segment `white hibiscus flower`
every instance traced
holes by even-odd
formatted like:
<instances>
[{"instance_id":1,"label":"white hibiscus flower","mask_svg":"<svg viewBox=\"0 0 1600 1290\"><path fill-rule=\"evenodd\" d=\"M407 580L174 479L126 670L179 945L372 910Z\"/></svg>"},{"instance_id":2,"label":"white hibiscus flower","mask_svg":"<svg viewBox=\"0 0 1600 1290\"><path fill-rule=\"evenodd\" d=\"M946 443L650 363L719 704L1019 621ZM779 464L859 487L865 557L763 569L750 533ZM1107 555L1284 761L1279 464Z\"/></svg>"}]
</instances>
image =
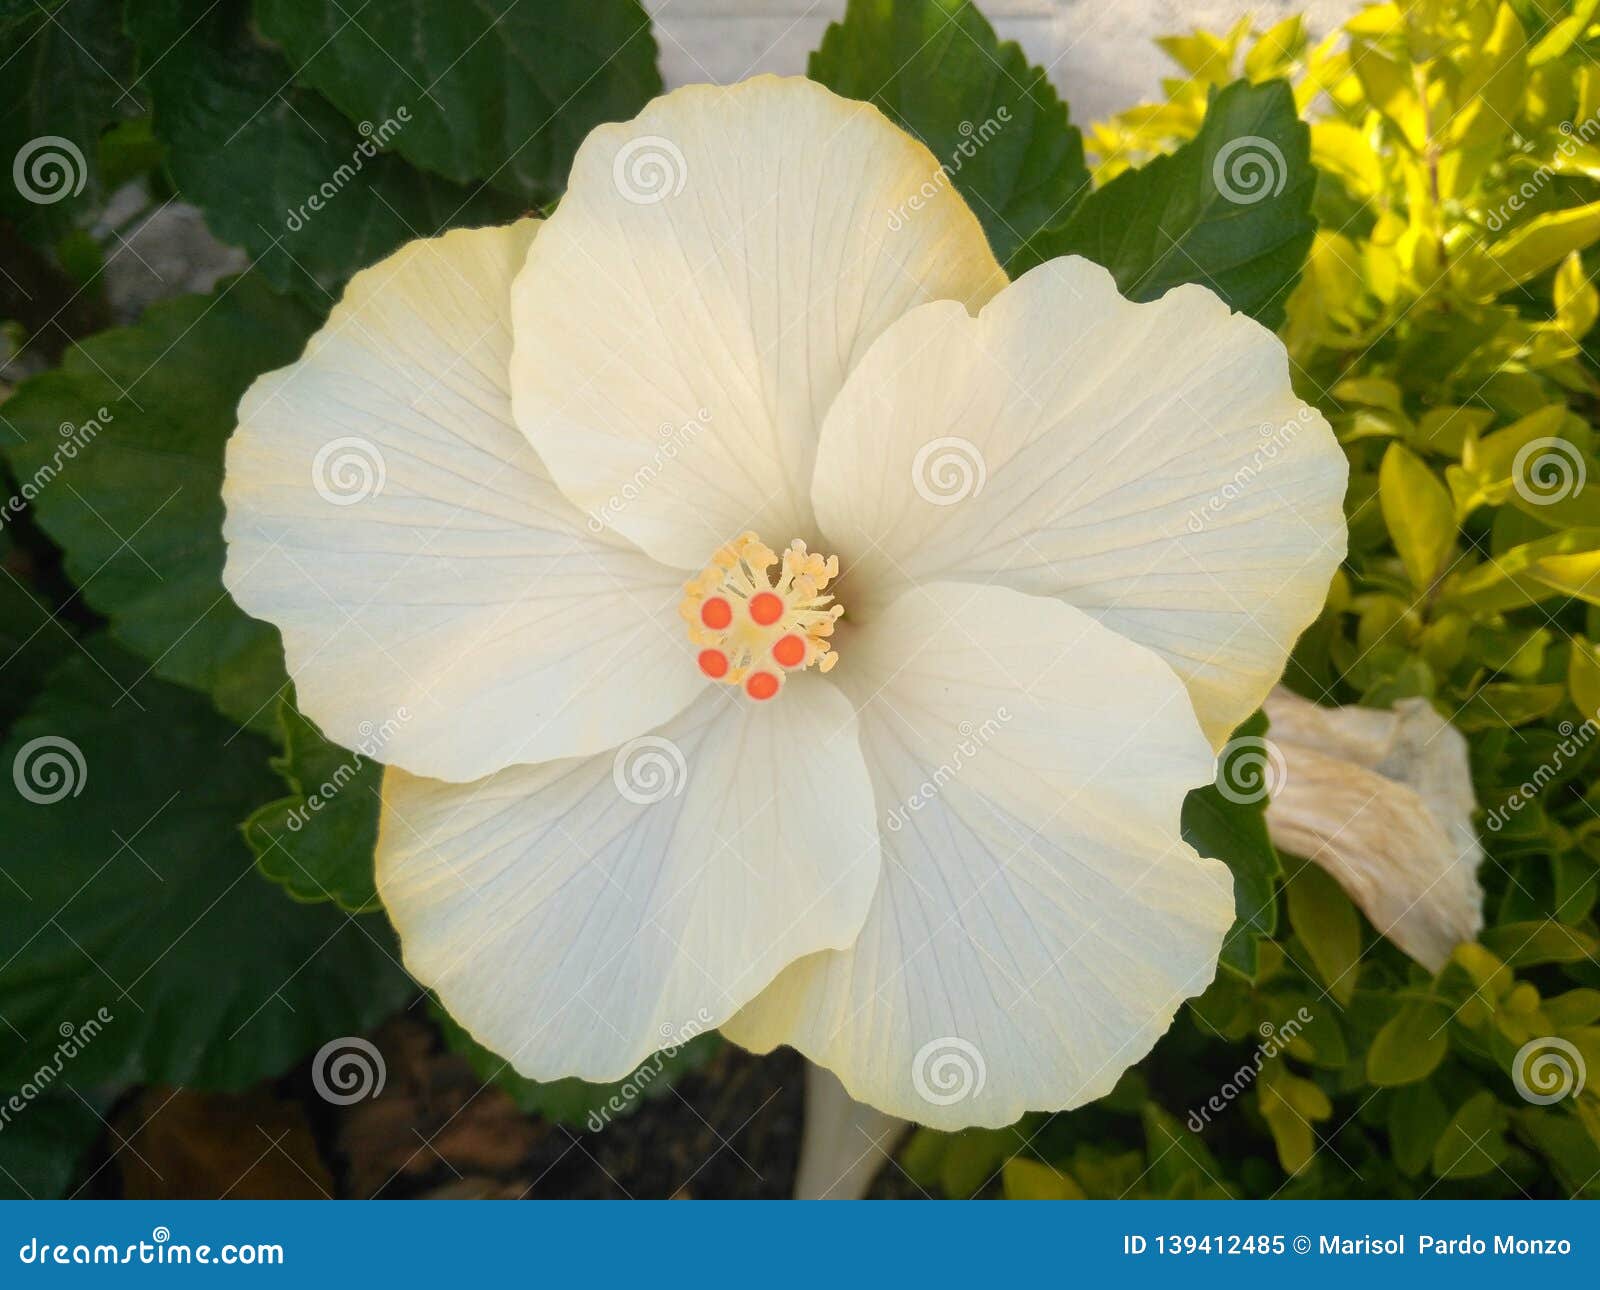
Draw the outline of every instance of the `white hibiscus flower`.
<instances>
[{"instance_id":1,"label":"white hibiscus flower","mask_svg":"<svg viewBox=\"0 0 1600 1290\"><path fill-rule=\"evenodd\" d=\"M1230 873L1180 840L1182 798L1213 775L1213 752L1269 691L1343 554L1345 462L1326 425L1293 397L1281 344L1197 285L1133 305L1093 263L1057 259L1008 284L978 225L929 152L874 110L803 80L760 78L731 88L689 87L589 136L553 217L415 242L355 278L300 362L257 380L227 453L227 585L241 606L280 627L301 707L335 740L355 746L376 726L388 733L377 879L409 968L477 1038L531 1078L615 1079L693 1030L713 1026L753 1050L791 1043L880 1110L941 1127L1006 1124L1026 1110L1069 1108L1103 1095L1209 981L1235 908Z\"/></svg>"}]
</instances>

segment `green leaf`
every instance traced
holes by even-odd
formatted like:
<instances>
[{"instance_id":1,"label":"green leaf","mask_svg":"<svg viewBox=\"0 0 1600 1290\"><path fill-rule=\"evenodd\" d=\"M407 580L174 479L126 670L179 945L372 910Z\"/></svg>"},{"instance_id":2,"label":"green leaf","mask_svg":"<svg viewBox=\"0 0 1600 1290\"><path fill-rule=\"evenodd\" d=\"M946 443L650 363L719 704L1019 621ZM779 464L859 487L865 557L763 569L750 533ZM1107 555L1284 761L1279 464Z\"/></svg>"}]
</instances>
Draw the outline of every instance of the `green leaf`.
<instances>
[{"instance_id":1,"label":"green leaf","mask_svg":"<svg viewBox=\"0 0 1600 1290\"><path fill-rule=\"evenodd\" d=\"M108 196L97 165L98 140L103 129L118 118L137 114L141 109L135 90L131 48L121 28L122 0L54 0L47 4L29 2L0 6L0 193L0 216L10 217L27 237L42 245L54 242L97 210ZM26 185L13 183L13 166L22 165Z\"/></svg>"},{"instance_id":2,"label":"green leaf","mask_svg":"<svg viewBox=\"0 0 1600 1290\"><path fill-rule=\"evenodd\" d=\"M1600 654L1593 643L1581 635L1574 635L1571 641L1567 679L1568 694L1579 713L1591 720L1600 719Z\"/></svg>"},{"instance_id":3,"label":"green leaf","mask_svg":"<svg viewBox=\"0 0 1600 1290\"><path fill-rule=\"evenodd\" d=\"M1441 588L1441 606L1471 611L1494 612L1524 607L1563 592L1600 604L1600 528L1575 528L1514 546L1481 565L1452 575Z\"/></svg>"},{"instance_id":4,"label":"green leaf","mask_svg":"<svg viewBox=\"0 0 1600 1290\"><path fill-rule=\"evenodd\" d=\"M1015 1131L970 1128L948 1136L940 1163L939 1186L946 1196L952 1198L970 1198L985 1188L1002 1169L1004 1161L1013 1157L1020 1146Z\"/></svg>"},{"instance_id":5,"label":"green leaf","mask_svg":"<svg viewBox=\"0 0 1600 1290\"><path fill-rule=\"evenodd\" d=\"M1557 1108L1542 1109L1529 1107L1513 1112L1513 1122L1518 1135L1543 1155L1553 1168L1570 1197L1600 1198L1600 1146L1588 1137L1575 1117Z\"/></svg>"},{"instance_id":6,"label":"green leaf","mask_svg":"<svg viewBox=\"0 0 1600 1290\"><path fill-rule=\"evenodd\" d=\"M464 1056L479 1078L504 1090L524 1113L538 1115L565 1125L599 1131L616 1119L633 1113L643 1101L661 1096L683 1076L704 1066L723 1044L715 1031L698 1034L676 1047L664 1049L645 1059L628 1077L612 1083L598 1084L570 1078L543 1083L520 1076L506 1059L477 1043L436 1001L431 1006L448 1048Z\"/></svg>"},{"instance_id":7,"label":"green leaf","mask_svg":"<svg viewBox=\"0 0 1600 1290\"><path fill-rule=\"evenodd\" d=\"M251 274L221 286L212 297L187 297L153 306L136 326L101 333L69 351L60 369L33 377L0 407L1 440L19 478L44 479L33 501L35 521L64 551L67 571L88 604L109 618L113 637L150 660L157 675L208 691L224 713L263 732L274 731L274 700L285 679L277 630L244 614L224 592L221 483L224 450L239 399L257 374L296 359L317 320L307 308L271 293Z\"/></svg>"},{"instance_id":8,"label":"green leaf","mask_svg":"<svg viewBox=\"0 0 1600 1290\"><path fill-rule=\"evenodd\" d=\"M1485 930L1479 937L1480 942L1511 968L1539 965L1549 963L1578 963L1593 960L1600 954L1600 940L1586 931L1557 922L1535 922L1507 923Z\"/></svg>"},{"instance_id":9,"label":"green leaf","mask_svg":"<svg viewBox=\"0 0 1600 1290\"><path fill-rule=\"evenodd\" d=\"M1422 1001L1412 1001L1404 1004L1376 1035L1367 1053L1366 1069L1369 1082L1381 1086L1403 1085L1425 1079L1436 1069L1448 1051L1449 1043L1446 1027L1451 1015L1448 1008L1440 1004Z\"/></svg>"},{"instance_id":10,"label":"green leaf","mask_svg":"<svg viewBox=\"0 0 1600 1290\"><path fill-rule=\"evenodd\" d=\"M1407 1176L1415 1177L1428 1167L1436 1145L1452 1117L1447 1106L1431 1082L1421 1081L1403 1086L1394 1093L1389 1104L1387 1124L1394 1161Z\"/></svg>"},{"instance_id":11,"label":"green leaf","mask_svg":"<svg viewBox=\"0 0 1600 1290\"><path fill-rule=\"evenodd\" d=\"M1007 1200L1076 1200L1085 1198L1082 1189L1071 1176L1041 1162L1018 1156L1004 1162L1001 1172L1003 1194Z\"/></svg>"},{"instance_id":12,"label":"green leaf","mask_svg":"<svg viewBox=\"0 0 1600 1290\"><path fill-rule=\"evenodd\" d=\"M0 970L0 1005L11 1038L0 1052L0 1088L15 1087L54 1054L65 1025L84 1035L90 1018L102 1024L65 1067L60 1081L75 1085L121 1079L237 1089L282 1072L328 1039L365 1031L404 1003L412 992L383 923L291 903L257 875L236 821L271 790L266 743L219 718L201 695L141 675L140 662L98 639L62 667L0 753L31 790L0 792L0 863L9 897L0 904L0 942L9 954Z\"/></svg>"},{"instance_id":13,"label":"green leaf","mask_svg":"<svg viewBox=\"0 0 1600 1290\"><path fill-rule=\"evenodd\" d=\"M1349 1003L1355 991L1362 948L1360 921L1352 903L1338 883L1318 866L1307 861L1287 884L1287 907L1290 926L1305 948L1319 977L1330 993L1341 1004Z\"/></svg>"},{"instance_id":14,"label":"green leaf","mask_svg":"<svg viewBox=\"0 0 1600 1290\"><path fill-rule=\"evenodd\" d=\"M1048 256L1031 254L1024 245L1043 231L1063 223L1090 186L1081 137L1043 69L1030 65L1017 43L999 41L989 23L968 0L851 0L842 20L831 25L809 63L809 76L844 96L869 101L928 146L981 222L996 257L1011 269L1026 267Z\"/></svg>"},{"instance_id":15,"label":"green leaf","mask_svg":"<svg viewBox=\"0 0 1600 1290\"><path fill-rule=\"evenodd\" d=\"M1521 726L1548 715L1561 705L1566 695L1565 687L1560 684L1528 685L1513 683L1489 683L1478 688L1467 701L1458 708L1453 723L1460 729L1469 733L1482 730Z\"/></svg>"},{"instance_id":16,"label":"green leaf","mask_svg":"<svg viewBox=\"0 0 1600 1290\"><path fill-rule=\"evenodd\" d=\"M1039 238L1036 258L1080 254L1110 269L1122 293L1137 301L1155 300L1174 286L1195 281L1208 287L1234 308L1273 328L1282 323L1287 298L1299 276L1316 229L1310 211L1315 175L1309 159L1309 130L1298 118L1290 86L1278 80L1253 86L1240 80L1213 96L1199 135L1172 153L1122 174L1081 202L1065 225Z\"/></svg>"},{"instance_id":17,"label":"green leaf","mask_svg":"<svg viewBox=\"0 0 1600 1290\"><path fill-rule=\"evenodd\" d=\"M40 593L0 563L0 735L4 734L24 709L54 667L73 649L74 632L50 611Z\"/></svg>"},{"instance_id":18,"label":"green leaf","mask_svg":"<svg viewBox=\"0 0 1600 1290\"><path fill-rule=\"evenodd\" d=\"M1283 873L1280 859L1268 836L1265 819L1266 797L1256 802L1238 802L1224 795L1214 785L1193 790L1185 798L1181 819L1182 837L1202 855L1223 861L1234 875L1236 918L1224 941L1220 962L1225 967L1253 981L1258 969L1258 939L1271 936L1277 926L1276 879ZM1260 739L1267 731L1267 718L1259 711L1237 729L1235 738Z\"/></svg>"},{"instance_id":19,"label":"green leaf","mask_svg":"<svg viewBox=\"0 0 1600 1290\"><path fill-rule=\"evenodd\" d=\"M27 1098L0 1092L0 1113L7 1114L0 1137L0 1201L56 1199L65 1195L78 1170L78 1162L99 1136L104 1124L94 1108L72 1091ZM19 1100L14 1106L8 1099L14 1096Z\"/></svg>"},{"instance_id":20,"label":"green leaf","mask_svg":"<svg viewBox=\"0 0 1600 1290\"><path fill-rule=\"evenodd\" d=\"M383 768L379 763L329 741L285 696L278 709L285 753L271 763L288 784L290 793L258 808L244 823L244 833L263 874L282 885L295 899L311 903L328 900L353 913L379 908L374 872ZM374 730L374 745L382 745Z\"/></svg>"},{"instance_id":21,"label":"green leaf","mask_svg":"<svg viewBox=\"0 0 1600 1290\"><path fill-rule=\"evenodd\" d=\"M1314 1082L1292 1074L1282 1061L1271 1061L1263 1068L1258 1085L1258 1107L1273 1137L1280 1163L1286 1172L1293 1174L1305 1168L1319 1146L1314 1123L1332 1117L1332 1105L1326 1093Z\"/></svg>"},{"instance_id":22,"label":"green leaf","mask_svg":"<svg viewBox=\"0 0 1600 1290\"><path fill-rule=\"evenodd\" d=\"M1459 1107L1435 1146L1432 1158L1433 1173L1444 1178L1474 1177L1491 1172L1506 1158L1509 1149L1504 1132L1510 1124L1509 1111L1486 1089L1474 1095Z\"/></svg>"},{"instance_id":23,"label":"green leaf","mask_svg":"<svg viewBox=\"0 0 1600 1290\"><path fill-rule=\"evenodd\" d=\"M1384 520L1413 587L1420 592L1428 590L1445 569L1455 549L1457 526L1454 504L1446 487L1423 461L1400 443L1391 443L1384 455L1379 474L1379 498Z\"/></svg>"},{"instance_id":24,"label":"green leaf","mask_svg":"<svg viewBox=\"0 0 1600 1290\"><path fill-rule=\"evenodd\" d=\"M299 81L325 95L353 121L397 124L391 147L414 164L459 182L482 180L528 200L546 200L562 192L576 147L595 125L631 118L662 89L649 19L637 0L541 0L535 4L441 4L433 0L391 0L362 8L358 17L324 0L256 0L255 13L264 35L284 46Z\"/></svg>"},{"instance_id":25,"label":"green leaf","mask_svg":"<svg viewBox=\"0 0 1600 1290\"><path fill-rule=\"evenodd\" d=\"M294 85L290 63L255 37L246 0L139 0L127 10L128 26L140 53L140 76L153 102L156 132L168 148L168 167L179 192L202 209L215 235L247 249L272 285L299 293L323 308L348 276L413 238L430 236L453 226L501 222L519 213L523 204L481 187L467 188L421 172L374 141L392 136L385 119L371 121L372 134L363 134L320 95ZM388 6L364 10L361 26Z\"/></svg>"},{"instance_id":26,"label":"green leaf","mask_svg":"<svg viewBox=\"0 0 1600 1290\"><path fill-rule=\"evenodd\" d=\"M1155 1102L1146 1102L1141 1110L1149 1167L1144 1180L1150 1196L1169 1199L1228 1199L1233 1194L1224 1181L1222 1168L1202 1139Z\"/></svg>"}]
</instances>

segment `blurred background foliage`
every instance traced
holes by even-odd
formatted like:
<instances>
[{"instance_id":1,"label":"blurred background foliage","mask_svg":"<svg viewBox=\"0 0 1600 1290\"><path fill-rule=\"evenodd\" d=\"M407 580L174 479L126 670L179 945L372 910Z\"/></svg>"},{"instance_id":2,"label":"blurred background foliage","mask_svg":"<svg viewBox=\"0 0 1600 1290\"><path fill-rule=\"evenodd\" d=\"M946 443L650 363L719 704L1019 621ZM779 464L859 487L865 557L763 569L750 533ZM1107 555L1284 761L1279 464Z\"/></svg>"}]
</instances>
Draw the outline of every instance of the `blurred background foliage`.
<instances>
[{"instance_id":1,"label":"blurred background foliage","mask_svg":"<svg viewBox=\"0 0 1600 1290\"><path fill-rule=\"evenodd\" d=\"M1010 1196L1561 1196L1600 1193L1598 1086L1545 1106L1517 1094L1511 1059L1530 1038L1561 1037L1600 1079L1595 747L1572 737L1600 712L1600 485L1593 478L1600 251L1600 31L1596 0L1428 0L1369 8L1316 44L1300 22L1171 37L1167 97L1081 131L1050 82L966 0L854 0L811 59L809 74L844 94L870 99L932 147L1013 273L1067 252L1104 262L1134 299L1199 280L1285 337L1301 396L1324 411L1350 455L1350 557L1292 661L1289 685L1325 705L1426 699L1467 735L1483 810L1539 788L1484 837L1485 932L1433 976L1376 933L1331 878L1274 853L1255 807L1200 789L1184 814L1190 840L1234 867L1241 913L1216 982L1109 1098L994 1132L912 1133L880 1186L899 1194ZM0 184L0 492L28 500L0 525L0 760L43 733L72 737L93 767L81 794L50 809L0 800L0 867L31 898L0 902L0 1007L14 1030L0 1056L0 1094L24 1088L56 1052L58 1027L107 1006L122 1015L0 1134L0 1195L70 1193L122 1139L110 1121L179 1084L198 1097L304 1095L306 1063L328 1035L366 1033L408 1005L407 1051L444 1047L533 1124L581 1127L616 1089L522 1081L439 1012L401 972L370 880L378 767L328 742L295 707L275 630L240 613L221 589L220 463L238 399L257 374L293 359L352 273L411 237L548 207L586 130L634 114L661 87L647 18L635 0L527 5L485 38L457 5L396 0L370 30L319 27L321 6L285 0L0 0L0 156L49 134L76 141L82 186L42 205ZM250 269L148 309L118 311L106 282L132 228L183 203ZM661 1092L727 1078L727 1055L709 1035L652 1071L651 1109L632 1103L600 1135L670 1134ZM1282 159L1272 190L1243 205L1217 189L1225 149L1248 136ZM136 842L159 886L134 871L115 901L82 896L113 836ZM305 1157L333 1156L320 1109L294 1119ZM301 816L307 794L346 765L356 774L329 809ZM220 901L221 916L170 959L153 929L192 927ZM366 1173L346 1153L339 1184L362 1195ZM370 136L404 108L410 121L380 148ZM297 1007L262 1009L291 978ZM973 150L973 129L996 119L1006 124ZM485 1136L520 1143L503 1118ZM63 469L62 440L86 442Z\"/></svg>"}]
</instances>

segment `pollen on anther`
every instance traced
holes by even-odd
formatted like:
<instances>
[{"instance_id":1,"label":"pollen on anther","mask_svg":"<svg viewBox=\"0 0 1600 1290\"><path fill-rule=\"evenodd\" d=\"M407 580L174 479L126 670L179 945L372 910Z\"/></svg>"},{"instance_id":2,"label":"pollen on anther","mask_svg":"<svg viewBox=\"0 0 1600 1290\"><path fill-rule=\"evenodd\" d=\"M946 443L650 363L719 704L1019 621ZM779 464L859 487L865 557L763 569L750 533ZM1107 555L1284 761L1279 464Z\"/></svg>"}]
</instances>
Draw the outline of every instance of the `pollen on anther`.
<instances>
[{"instance_id":1,"label":"pollen on anther","mask_svg":"<svg viewBox=\"0 0 1600 1290\"><path fill-rule=\"evenodd\" d=\"M785 607L784 602L779 596L771 592L760 592L749 599L748 609L751 619L760 626L771 626L783 615Z\"/></svg>"},{"instance_id":2,"label":"pollen on anther","mask_svg":"<svg viewBox=\"0 0 1600 1290\"><path fill-rule=\"evenodd\" d=\"M800 636L793 634L782 636L773 646L771 652L775 661L783 667L792 669L801 665L804 661L806 650L805 644Z\"/></svg>"},{"instance_id":3,"label":"pollen on anther","mask_svg":"<svg viewBox=\"0 0 1600 1290\"><path fill-rule=\"evenodd\" d=\"M779 555L762 543L754 532L748 532L713 552L710 565L686 582L678 608L696 650L698 670L709 679L742 689L752 701L774 700L784 688L787 674L813 666L826 673L838 659L830 640L843 609L828 588L840 573L837 557L813 553L797 538Z\"/></svg>"}]
</instances>

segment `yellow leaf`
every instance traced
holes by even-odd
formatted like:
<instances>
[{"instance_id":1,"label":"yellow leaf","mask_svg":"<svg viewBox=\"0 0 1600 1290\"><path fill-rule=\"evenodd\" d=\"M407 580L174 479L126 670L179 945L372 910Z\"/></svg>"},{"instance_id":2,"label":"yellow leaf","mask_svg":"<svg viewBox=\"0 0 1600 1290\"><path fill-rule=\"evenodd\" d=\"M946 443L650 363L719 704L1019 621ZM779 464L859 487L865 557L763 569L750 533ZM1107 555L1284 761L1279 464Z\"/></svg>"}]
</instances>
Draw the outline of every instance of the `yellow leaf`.
<instances>
[{"instance_id":1,"label":"yellow leaf","mask_svg":"<svg viewBox=\"0 0 1600 1290\"><path fill-rule=\"evenodd\" d=\"M1245 74L1254 83L1285 75L1305 51L1307 37L1303 17L1294 15L1275 24L1260 35L1246 56L1244 63Z\"/></svg>"},{"instance_id":2,"label":"yellow leaf","mask_svg":"<svg viewBox=\"0 0 1600 1290\"><path fill-rule=\"evenodd\" d=\"M1457 532L1455 509L1450 493L1426 464L1402 444L1393 442L1386 451L1379 471L1379 499L1386 526L1414 588L1425 592L1443 572L1454 550Z\"/></svg>"},{"instance_id":3,"label":"yellow leaf","mask_svg":"<svg viewBox=\"0 0 1600 1290\"><path fill-rule=\"evenodd\" d=\"M1553 285L1553 298L1556 309L1556 321L1569 338L1575 342L1581 339L1594 324L1600 313L1600 295L1585 274L1580 255L1575 251L1567 256L1556 273Z\"/></svg>"},{"instance_id":4,"label":"yellow leaf","mask_svg":"<svg viewBox=\"0 0 1600 1290\"><path fill-rule=\"evenodd\" d=\"M1085 1198L1085 1193L1072 1177L1043 1163L1022 1157L1012 1157L1002 1166L1002 1184L1005 1198L1015 1200L1076 1200Z\"/></svg>"},{"instance_id":5,"label":"yellow leaf","mask_svg":"<svg viewBox=\"0 0 1600 1290\"><path fill-rule=\"evenodd\" d=\"M1532 441L1557 437L1567 416L1565 403L1554 403L1546 406L1518 420L1508 427L1479 439L1470 439L1463 445L1462 466L1484 483L1511 482L1521 453Z\"/></svg>"},{"instance_id":6,"label":"yellow leaf","mask_svg":"<svg viewBox=\"0 0 1600 1290\"><path fill-rule=\"evenodd\" d=\"M1494 414L1487 409L1464 406L1444 406L1427 410L1419 420L1415 442L1428 450L1451 456L1461 456L1467 439L1480 433L1494 420Z\"/></svg>"},{"instance_id":7,"label":"yellow leaf","mask_svg":"<svg viewBox=\"0 0 1600 1290\"><path fill-rule=\"evenodd\" d=\"M1498 295L1534 277L1559 263L1571 253L1585 249L1600 238L1600 201L1536 217L1485 250L1474 265L1464 285L1469 292L1485 297Z\"/></svg>"},{"instance_id":8,"label":"yellow leaf","mask_svg":"<svg viewBox=\"0 0 1600 1290\"><path fill-rule=\"evenodd\" d=\"M1600 720L1600 654L1593 643L1580 635L1572 639L1567 681L1570 697L1580 713L1591 720Z\"/></svg>"},{"instance_id":9,"label":"yellow leaf","mask_svg":"<svg viewBox=\"0 0 1600 1290\"><path fill-rule=\"evenodd\" d=\"M1507 133L1518 114L1525 82L1524 53L1527 43L1522 25L1509 5L1501 2L1496 12L1493 27L1462 78L1456 97L1462 107L1451 121L1445 145L1460 148L1477 148L1497 142Z\"/></svg>"},{"instance_id":10,"label":"yellow leaf","mask_svg":"<svg viewBox=\"0 0 1600 1290\"><path fill-rule=\"evenodd\" d=\"M1361 42L1352 42L1352 68L1368 99L1401 133L1404 140L1416 152L1424 148L1426 132L1423 113L1410 67L1390 57L1375 46Z\"/></svg>"},{"instance_id":11,"label":"yellow leaf","mask_svg":"<svg viewBox=\"0 0 1600 1290\"><path fill-rule=\"evenodd\" d=\"M1376 197L1385 187L1382 165L1376 150L1366 133L1345 121L1331 120L1313 123L1311 131L1313 163L1318 170L1331 174L1342 180L1353 195L1359 198Z\"/></svg>"},{"instance_id":12,"label":"yellow leaf","mask_svg":"<svg viewBox=\"0 0 1600 1290\"><path fill-rule=\"evenodd\" d=\"M1527 59L1529 66L1537 66L1566 55L1594 17L1599 0L1577 0L1570 15L1550 27L1528 53Z\"/></svg>"},{"instance_id":13,"label":"yellow leaf","mask_svg":"<svg viewBox=\"0 0 1600 1290\"><path fill-rule=\"evenodd\" d=\"M1521 544L1484 563L1451 578L1443 586L1440 598L1441 606L1469 611L1496 612L1517 608L1547 599L1562 588L1552 579L1579 574L1585 568L1600 572L1600 528L1579 528Z\"/></svg>"}]
</instances>

